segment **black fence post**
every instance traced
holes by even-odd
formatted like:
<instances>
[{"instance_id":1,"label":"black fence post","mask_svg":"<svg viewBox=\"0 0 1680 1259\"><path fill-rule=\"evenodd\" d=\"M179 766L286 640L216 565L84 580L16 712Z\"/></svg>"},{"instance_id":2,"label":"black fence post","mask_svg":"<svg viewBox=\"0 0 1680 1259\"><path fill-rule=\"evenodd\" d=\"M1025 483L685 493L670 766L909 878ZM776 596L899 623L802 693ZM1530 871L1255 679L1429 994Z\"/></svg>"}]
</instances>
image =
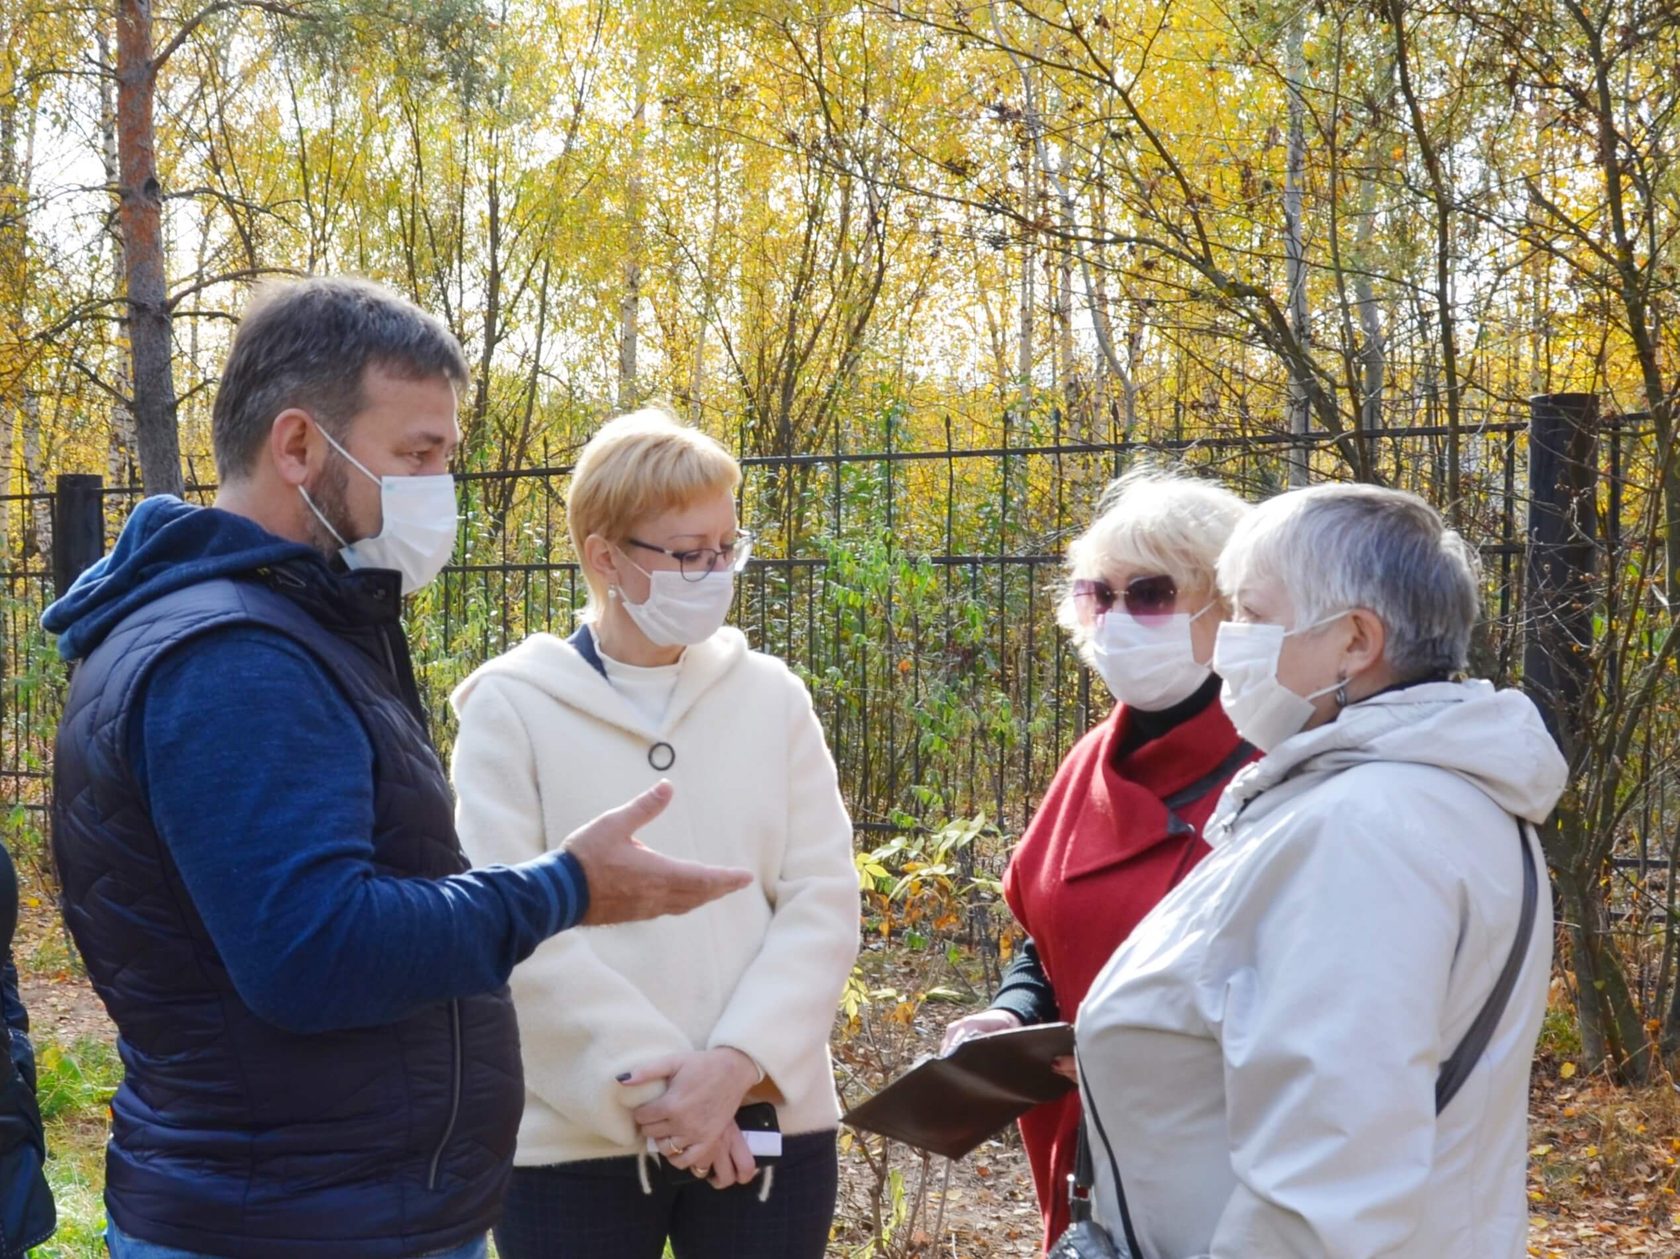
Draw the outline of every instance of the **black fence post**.
<instances>
[{"instance_id":1,"label":"black fence post","mask_svg":"<svg viewBox=\"0 0 1680 1259\"><path fill-rule=\"evenodd\" d=\"M64 474L56 478L55 521L52 544L52 568L55 592L61 597L77 577L104 553L104 536L103 483L100 475Z\"/></svg>"},{"instance_id":2,"label":"black fence post","mask_svg":"<svg viewBox=\"0 0 1680 1259\"><path fill-rule=\"evenodd\" d=\"M1592 642L1593 578L1597 555L1596 507L1598 404L1594 394L1570 393L1534 396L1530 400L1529 457L1529 500L1523 619L1524 626L1523 687L1540 710L1551 733L1573 765L1580 730Z\"/></svg>"}]
</instances>

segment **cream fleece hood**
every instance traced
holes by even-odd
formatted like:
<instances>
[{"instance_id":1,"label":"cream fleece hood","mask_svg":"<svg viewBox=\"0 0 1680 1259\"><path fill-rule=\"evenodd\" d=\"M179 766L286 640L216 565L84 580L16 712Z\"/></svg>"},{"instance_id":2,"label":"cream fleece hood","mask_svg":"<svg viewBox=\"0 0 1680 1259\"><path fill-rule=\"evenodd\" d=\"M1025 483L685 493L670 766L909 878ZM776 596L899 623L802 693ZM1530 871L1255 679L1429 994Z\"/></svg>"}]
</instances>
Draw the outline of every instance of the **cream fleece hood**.
<instances>
[{"instance_id":1,"label":"cream fleece hood","mask_svg":"<svg viewBox=\"0 0 1680 1259\"><path fill-rule=\"evenodd\" d=\"M746 659L749 650L745 637L737 628L725 626L708 639L685 650L679 679L663 721L656 728L565 640L549 633L533 634L512 649L480 666L451 692L450 703L459 717L472 693L488 678L505 678L521 682L574 709L637 734L658 736L678 726L696 702Z\"/></svg>"}]
</instances>

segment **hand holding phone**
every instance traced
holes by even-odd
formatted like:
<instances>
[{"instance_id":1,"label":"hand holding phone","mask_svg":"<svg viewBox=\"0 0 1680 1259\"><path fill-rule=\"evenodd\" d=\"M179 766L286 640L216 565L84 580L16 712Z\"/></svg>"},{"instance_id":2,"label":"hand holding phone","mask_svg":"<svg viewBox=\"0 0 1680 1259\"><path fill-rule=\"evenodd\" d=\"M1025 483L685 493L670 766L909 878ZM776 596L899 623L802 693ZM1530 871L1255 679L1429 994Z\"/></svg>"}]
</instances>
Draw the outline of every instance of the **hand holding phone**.
<instances>
[{"instance_id":1,"label":"hand holding phone","mask_svg":"<svg viewBox=\"0 0 1680 1259\"><path fill-rule=\"evenodd\" d=\"M783 1141L774 1105L768 1102L760 1102L743 1106L736 1112L735 1121L756 1164L760 1167L773 1166L782 1157Z\"/></svg>"}]
</instances>

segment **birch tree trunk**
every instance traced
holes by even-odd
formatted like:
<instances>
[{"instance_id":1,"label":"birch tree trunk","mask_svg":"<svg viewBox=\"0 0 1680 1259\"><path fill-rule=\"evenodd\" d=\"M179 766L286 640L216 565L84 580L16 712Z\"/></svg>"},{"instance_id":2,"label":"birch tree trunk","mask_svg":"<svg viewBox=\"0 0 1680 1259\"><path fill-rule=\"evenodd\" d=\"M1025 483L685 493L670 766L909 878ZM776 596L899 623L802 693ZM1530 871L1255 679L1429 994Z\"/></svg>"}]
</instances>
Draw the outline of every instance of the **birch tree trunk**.
<instances>
[{"instance_id":1,"label":"birch tree trunk","mask_svg":"<svg viewBox=\"0 0 1680 1259\"><path fill-rule=\"evenodd\" d=\"M172 342L162 232L162 196L156 168L154 110L157 67L153 59L151 0L119 0L117 27L117 90L116 129L121 195L120 221L123 239L131 357L134 379L134 411L144 492L180 494L184 490L176 416L176 398L171 365Z\"/></svg>"},{"instance_id":2,"label":"birch tree trunk","mask_svg":"<svg viewBox=\"0 0 1680 1259\"><path fill-rule=\"evenodd\" d=\"M1287 304L1289 326L1299 346L1308 346L1310 337L1302 209L1305 177L1305 106L1302 90L1305 73L1304 51L1304 10L1296 10L1289 20L1286 32L1285 71L1288 87L1287 141L1284 204ZM1305 440L1310 418L1310 383L1303 379L1300 367L1292 367L1288 392L1289 431L1301 439L1290 447L1289 482L1293 488L1309 484L1309 459Z\"/></svg>"},{"instance_id":3,"label":"birch tree trunk","mask_svg":"<svg viewBox=\"0 0 1680 1259\"><path fill-rule=\"evenodd\" d=\"M119 333L112 350L112 388L122 397L112 405L107 460L107 484L112 486L129 485L137 468L137 437L133 412L129 399L132 395L132 375L128 350L128 319L120 317ZM118 154L114 92L111 77L102 74L99 78L101 142L101 154L107 187L113 190L120 214L120 168ZM113 284L122 283L126 268L122 231L118 215L109 217L107 235ZM102 66L110 63L110 43L104 24L101 20L95 30L98 61Z\"/></svg>"},{"instance_id":4,"label":"birch tree trunk","mask_svg":"<svg viewBox=\"0 0 1680 1259\"><path fill-rule=\"evenodd\" d=\"M1057 351L1059 383L1063 397L1066 430L1071 431L1080 405L1080 382L1078 377L1073 330L1073 287L1071 251L1064 249L1058 252L1056 284ZM1065 221L1064 228L1071 235L1076 229L1072 221Z\"/></svg>"},{"instance_id":5,"label":"birch tree trunk","mask_svg":"<svg viewBox=\"0 0 1680 1259\"><path fill-rule=\"evenodd\" d=\"M1460 397L1452 278L1453 228L1453 200L1441 154L1428 129L1412 73L1412 49L1404 26L1405 0L1388 0L1388 10L1393 32L1396 70L1400 87L1428 177L1434 222L1435 268L1433 293L1440 346L1447 433L1445 478L1448 517L1455 527L1462 527L1464 507L1460 490Z\"/></svg>"},{"instance_id":6,"label":"birch tree trunk","mask_svg":"<svg viewBox=\"0 0 1680 1259\"><path fill-rule=\"evenodd\" d=\"M9 404L0 398L0 573L9 568L13 558L11 550L11 524L10 505L4 496L13 493L14 476L13 461L13 435L15 431L15 422Z\"/></svg>"},{"instance_id":7,"label":"birch tree trunk","mask_svg":"<svg viewBox=\"0 0 1680 1259\"><path fill-rule=\"evenodd\" d=\"M1362 336L1359 358L1362 378L1361 411L1361 428L1368 442L1381 428L1386 384L1386 339L1381 312L1368 269L1361 265L1356 271L1353 282L1356 309ZM1357 257L1363 260L1371 255L1371 226L1375 208L1367 204L1356 234ZM1367 199L1374 190L1374 184L1367 183Z\"/></svg>"},{"instance_id":8,"label":"birch tree trunk","mask_svg":"<svg viewBox=\"0 0 1680 1259\"><path fill-rule=\"evenodd\" d=\"M1036 242L1031 228L1024 228L1020 264L1017 346L1017 408L1023 414L1030 408L1032 396L1032 374L1034 358L1034 338L1035 270L1037 263ZM1023 221L1029 224L1036 221L1037 195L1037 166L1034 147L1030 142L1023 148Z\"/></svg>"},{"instance_id":9,"label":"birch tree trunk","mask_svg":"<svg viewBox=\"0 0 1680 1259\"><path fill-rule=\"evenodd\" d=\"M0 279L12 290L20 307L24 290L22 272L26 223L17 150L17 101L14 93L0 104ZM0 364L7 369L0 376L0 563L10 567L10 506L4 496L13 492L14 434L21 415L13 400L23 381L15 379L12 364ZM22 331L21 309L14 308L8 312L19 337Z\"/></svg>"},{"instance_id":10,"label":"birch tree trunk","mask_svg":"<svg viewBox=\"0 0 1680 1259\"><path fill-rule=\"evenodd\" d=\"M617 405L621 411L635 407L639 398L638 382L639 322L644 237L643 214L643 156L646 102L645 70L640 50L637 56L634 112L632 121L628 176L626 182L626 208L628 227L623 269L623 290L620 313L619 370Z\"/></svg>"},{"instance_id":11,"label":"birch tree trunk","mask_svg":"<svg viewBox=\"0 0 1680 1259\"><path fill-rule=\"evenodd\" d=\"M493 440L489 423L490 387L495 353L504 335L503 318L504 259L503 242L502 189L500 179L500 133L492 128L487 145L489 165L485 190L486 226L484 272L485 307L479 359L475 375L473 400L470 410L470 429L466 437L469 447L479 447Z\"/></svg>"},{"instance_id":12,"label":"birch tree trunk","mask_svg":"<svg viewBox=\"0 0 1680 1259\"><path fill-rule=\"evenodd\" d=\"M1382 426L1387 384L1387 336L1374 286L1378 180L1362 178L1357 209L1358 223L1355 229L1353 283L1356 313L1362 338L1358 354L1361 384L1360 423L1367 451L1373 449L1375 435ZM1375 99L1387 110L1394 92L1395 61L1385 56L1377 73ZM1383 141L1374 133L1369 142L1373 170L1380 155L1376 152Z\"/></svg>"},{"instance_id":13,"label":"birch tree trunk","mask_svg":"<svg viewBox=\"0 0 1680 1259\"><path fill-rule=\"evenodd\" d=\"M39 394L27 385L23 389L19 418L26 488L33 497L28 519L24 550L26 556L46 557L52 553L52 515L42 443L42 430Z\"/></svg>"},{"instance_id":14,"label":"birch tree trunk","mask_svg":"<svg viewBox=\"0 0 1680 1259\"><path fill-rule=\"evenodd\" d=\"M688 417L691 424L698 425L703 415L703 402L706 385L706 357L710 324L715 314L720 242L724 209L721 148L713 146L710 158L711 178L711 210L704 272L701 277L700 312L695 338L688 390Z\"/></svg>"}]
</instances>

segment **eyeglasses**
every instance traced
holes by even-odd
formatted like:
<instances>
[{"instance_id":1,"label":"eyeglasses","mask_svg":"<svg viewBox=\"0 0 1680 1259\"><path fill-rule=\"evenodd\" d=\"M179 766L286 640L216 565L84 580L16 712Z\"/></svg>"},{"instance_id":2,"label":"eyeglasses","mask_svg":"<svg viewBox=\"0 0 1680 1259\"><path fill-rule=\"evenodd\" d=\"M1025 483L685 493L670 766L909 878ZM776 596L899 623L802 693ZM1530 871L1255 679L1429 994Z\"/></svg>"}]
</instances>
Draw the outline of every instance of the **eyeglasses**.
<instances>
[{"instance_id":1,"label":"eyeglasses","mask_svg":"<svg viewBox=\"0 0 1680 1259\"><path fill-rule=\"evenodd\" d=\"M755 539L750 531L740 530L732 542L721 548L701 548L679 551L643 542L632 537L625 540L630 545L669 556L677 561L681 575L687 581L699 581L714 571L740 572L750 559Z\"/></svg>"},{"instance_id":2,"label":"eyeglasses","mask_svg":"<svg viewBox=\"0 0 1680 1259\"><path fill-rule=\"evenodd\" d=\"M1098 579L1077 579L1072 582L1071 593L1074 600L1090 600L1094 615L1107 614L1118 601L1123 604L1126 612L1136 620L1171 615L1176 607L1177 590L1174 578L1166 575L1136 577L1118 594L1108 582Z\"/></svg>"}]
</instances>

